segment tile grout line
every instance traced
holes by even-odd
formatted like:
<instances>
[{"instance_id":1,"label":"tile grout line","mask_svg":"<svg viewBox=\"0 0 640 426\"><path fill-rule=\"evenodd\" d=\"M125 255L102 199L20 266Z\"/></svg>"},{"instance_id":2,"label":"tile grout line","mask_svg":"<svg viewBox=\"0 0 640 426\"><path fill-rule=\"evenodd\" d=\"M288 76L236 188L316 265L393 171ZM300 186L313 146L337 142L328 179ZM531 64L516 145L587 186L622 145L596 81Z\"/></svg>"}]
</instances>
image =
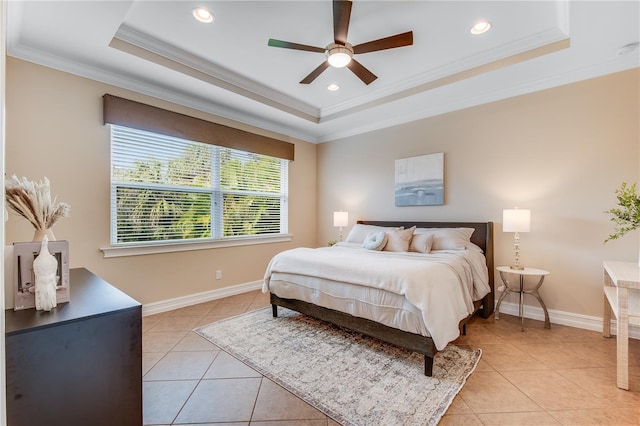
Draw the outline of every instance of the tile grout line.
<instances>
[{"instance_id":1,"label":"tile grout line","mask_svg":"<svg viewBox=\"0 0 640 426\"><path fill-rule=\"evenodd\" d=\"M524 411L514 412L508 411L497 413L478 413L473 410L459 394L460 399L470 408L469 413L480 423L484 425L493 420L487 418L483 422L480 416L486 414L514 414L519 413L526 417L528 412L535 413L544 413L544 415L549 416L548 420L560 424L570 418L571 418L573 413L583 413L588 416L590 409L574 408L564 408L553 410L548 410L544 408L515 383L510 380L505 376L513 370L500 371L485 360L488 366L498 373L502 378L525 396L530 403L540 411ZM595 341L592 336L582 335L572 337L564 331L559 334L554 335L549 343L558 344L568 353L580 359L588 359L597 364L586 367L576 368L580 370L602 370L614 368L607 364L607 357L608 353L606 346L598 343L598 349L601 348L595 361L590 358L585 356L585 352L580 350L580 342L587 346L590 342ZM545 343L540 334L535 332L531 334L529 341L522 339L520 334L514 335L519 339L514 343L509 340L511 335L509 323L499 328L491 328L491 324L486 324L487 330L493 335L498 336L501 342L483 342L487 345L502 346L508 344L512 344L516 349L521 350L521 345L535 345ZM596 392L601 387L593 388L591 392L589 388L585 388L586 384L578 380L579 376L569 373L570 378L560 372L560 370L574 370L571 366L562 367L564 362L559 364L556 362L546 363L531 354L532 358L545 367L545 371L556 374L566 380L574 386L586 392L593 397L602 401L607 398L600 398ZM204 380L204 376L219 354L213 360L182 405L171 424L175 424L176 420L187 404L193 393ZM256 294L251 298L246 298L247 302L242 304L243 313L256 309L255 304L259 302L262 298L260 294ZM260 374L261 381L256 396L253 402L251 413L250 423L255 422L253 418L256 413L258 397L261 389L263 389L265 376ZM189 335L189 331L183 337L166 352L158 352L163 353L162 357L149 368L149 372L163 359L171 352L179 352L174 349ZM482 344L483 340L481 336L475 336L476 338L470 339L464 344L473 345ZM224 311L234 311L230 306L238 306L238 304L226 305L220 302L219 306ZM533 368L516 369L512 371L536 371L539 369ZM331 425L331 419L327 416L321 424ZM202 315L197 315L203 320L212 315ZM601 379L598 386L608 386L608 382L604 384ZM264 303L264 307L270 306L265 298ZM157 324L144 332L153 332L152 330ZM466 413L452 414L450 416L463 415ZM230 316L239 315L242 313L234 313ZM598 410L603 408L594 408L594 413ZM284 420L278 420L273 423L281 422ZM200 325L200 320L197 326L204 326L204 324ZM479 323L480 326L485 326L485 324ZM629 414L624 414L626 419ZM616 405L622 408L621 404ZM616 409L611 408L610 412ZM491 340L491 335L487 337Z\"/></svg>"},{"instance_id":2,"label":"tile grout line","mask_svg":"<svg viewBox=\"0 0 640 426\"><path fill-rule=\"evenodd\" d=\"M260 394L260 390L262 389L264 380L266 378L261 373L260 384L256 393L256 395L249 420L250 425L253 420L253 416L254 418L255 411L257 404L258 398Z\"/></svg>"},{"instance_id":3,"label":"tile grout line","mask_svg":"<svg viewBox=\"0 0 640 426\"><path fill-rule=\"evenodd\" d=\"M187 397L182 405L171 422L171 425L174 425L177 419L198 387L199 387L203 379L207 372L211 367L213 363L218 356L220 352L218 351L209 364L209 365L204 371L194 387ZM179 341L181 342L189 333Z\"/></svg>"}]
</instances>

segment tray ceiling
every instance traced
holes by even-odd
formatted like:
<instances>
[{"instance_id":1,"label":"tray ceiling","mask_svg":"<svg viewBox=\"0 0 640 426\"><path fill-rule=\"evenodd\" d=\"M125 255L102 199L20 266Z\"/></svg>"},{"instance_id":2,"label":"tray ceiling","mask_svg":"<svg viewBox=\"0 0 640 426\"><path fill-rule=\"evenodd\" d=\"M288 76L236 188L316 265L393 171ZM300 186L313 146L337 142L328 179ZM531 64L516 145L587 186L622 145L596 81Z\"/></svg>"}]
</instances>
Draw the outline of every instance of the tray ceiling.
<instances>
[{"instance_id":1,"label":"tray ceiling","mask_svg":"<svg viewBox=\"0 0 640 426\"><path fill-rule=\"evenodd\" d=\"M333 42L332 1L266 1L10 1L8 9L8 51L9 55L115 85L313 143L332 140L488 102L639 66L638 49L620 55L620 47L639 41L639 1L353 1L348 38L353 45L411 30L415 41L412 46L356 55L357 60L379 77L367 86L346 68L329 68L308 86L298 82L325 60L324 54L269 47L266 42L271 38L322 47ZM210 25L197 22L191 14L196 6L206 6L216 17ZM469 30L480 19L491 21L492 29L483 35L472 35ZM335 93L326 89L331 82L341 86Z\"/></svg>"}]
</instances>

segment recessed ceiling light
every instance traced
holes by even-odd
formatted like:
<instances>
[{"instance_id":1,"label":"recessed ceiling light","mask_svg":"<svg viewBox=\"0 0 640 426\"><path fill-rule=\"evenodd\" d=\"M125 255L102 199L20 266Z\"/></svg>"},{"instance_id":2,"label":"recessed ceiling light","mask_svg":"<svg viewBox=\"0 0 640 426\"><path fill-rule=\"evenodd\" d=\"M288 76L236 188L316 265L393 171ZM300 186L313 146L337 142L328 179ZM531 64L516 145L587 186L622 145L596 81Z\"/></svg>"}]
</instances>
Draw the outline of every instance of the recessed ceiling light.
<instances>
[{"instance_id":1,"label":"recessed ceiling light","mask_svg":"<svg viewBox=\"0 0 640 426\"><path fill-rule=\"evenodd\" d=\"M207 23L211 23L214 19L214 17L212 13L207 9L203 7L200 7L193 9L193 14L194 18L200 22Z\"/></svg>"},{"instance_id":2,"label":"recessed ceiling light","mask_svg":"<svg viewBox=\"0 0 640 426\"><path fill-rule=\"evenodd\" d=\"M487 21L481 20L483 21L479 21L471 28L470 32L475 35L483 34L491 29L492 25Z\"/></svg>"},{"instance_id":3,"label":"recessed ceiling light","mask_svg":"<svg viewBox=\"0 0 640 426\"><path fill-rule=\"evenodd\" d=\"M333 83L329 85L328 84L327 89L330 91L338 91L340 88L341 87L337 84Z\"/></svg>"}]
</instances>

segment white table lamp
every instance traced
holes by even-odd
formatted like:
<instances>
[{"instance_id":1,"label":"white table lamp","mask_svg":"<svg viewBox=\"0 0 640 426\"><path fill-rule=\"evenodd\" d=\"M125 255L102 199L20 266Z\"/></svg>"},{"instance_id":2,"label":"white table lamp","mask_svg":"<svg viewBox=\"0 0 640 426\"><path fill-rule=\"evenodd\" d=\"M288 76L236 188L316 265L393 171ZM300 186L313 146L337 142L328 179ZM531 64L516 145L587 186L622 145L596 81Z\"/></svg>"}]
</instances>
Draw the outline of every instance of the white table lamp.
<instances>
[{"instance_id":1,"label":"white table lamp","mask_svg":"<svg viewBox=\"0 0 640 426\"><path fill-rule=\"evenodd\" d=\"M339 211L335 212L334 211L333 222L334 227L339 227L339 240L341 241L343 240L342 227L344 227L348 225L348 212Z\"/></svg>"},{"instance_id":2,"label":"white table lamp","mask_svg":"<svg viewBox=\"0 0 640 426\"><path fill-rule=\"evenodd\" d=\"M503 232L514 232L515 260L515 264L511 266L511 269L521 270L525 268L519 264L519 232L530 232L530 210L526 209L520 209L516 208L514 209L507 209L503 210Z\"/></svg>"}]
</instances>

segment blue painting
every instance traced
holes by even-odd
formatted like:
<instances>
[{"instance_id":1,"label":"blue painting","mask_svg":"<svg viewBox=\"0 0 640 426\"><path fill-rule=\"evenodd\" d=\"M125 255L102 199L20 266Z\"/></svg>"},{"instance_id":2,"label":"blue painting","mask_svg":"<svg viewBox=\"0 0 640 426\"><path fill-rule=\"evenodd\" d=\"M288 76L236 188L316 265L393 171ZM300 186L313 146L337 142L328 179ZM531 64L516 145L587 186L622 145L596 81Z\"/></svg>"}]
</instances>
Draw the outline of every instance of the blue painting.
<instances>
[{"instance_id":1,"label":"blue painting","mask_svg":"<svg viewBox=\"0 0 640 426\"><path fill-rule=\"evenodd\" d=\"M399 207L406 206L417 206L440 205L444 205L444 153L436 153L427 155L395 160L395 205Z\"/></svg>"}]
</instances>

